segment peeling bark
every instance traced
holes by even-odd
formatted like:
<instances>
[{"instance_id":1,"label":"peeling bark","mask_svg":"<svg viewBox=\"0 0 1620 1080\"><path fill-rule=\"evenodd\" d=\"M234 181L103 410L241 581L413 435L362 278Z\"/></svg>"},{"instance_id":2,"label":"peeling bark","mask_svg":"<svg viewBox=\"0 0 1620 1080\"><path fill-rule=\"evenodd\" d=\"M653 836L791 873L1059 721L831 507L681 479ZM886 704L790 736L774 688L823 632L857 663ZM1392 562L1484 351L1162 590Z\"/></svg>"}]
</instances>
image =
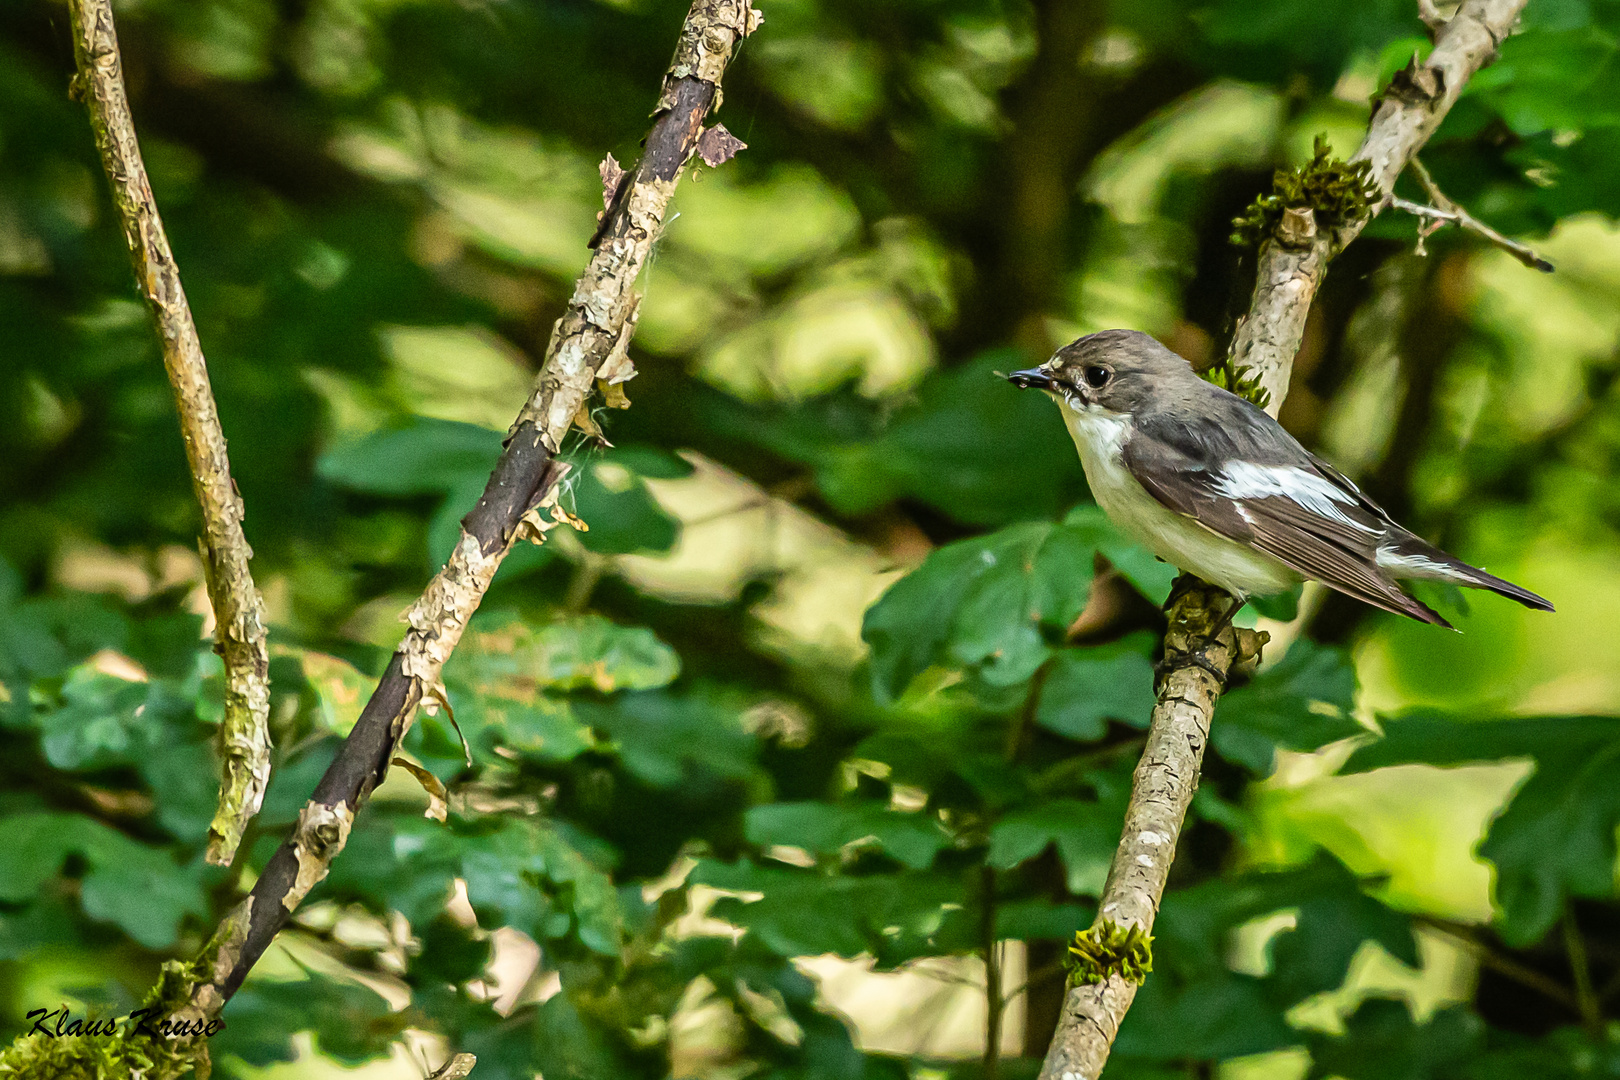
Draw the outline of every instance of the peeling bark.
<instances>
[{"instance_id":1,"label":"peeling bark","mask_svg":"<svg viewBox=\"0 0 1620 1080\"><path fill-rule=\"evenodd\" d=\"M1367 161L1382 198L1365 215L1336 230L1320 229L1309 211L1287 215L1261 247L1259 273L1249 313L1240 324L1230 351L1234 367L1247 367L1269 394L1268 411L1275 416L1281 407L1312 302L1331 258L1356 238L1371 216L1390 204L1396 178L1439 125L1471 76L1494 58L1528 0L1469 0L1436 32L1434 49L1426 63L1415 62L1396 78L1375 108L1366 137L1352 161ZM1169 608L1165 651L1166 672L1158 688L1146 748L1135 774L1122 835L1101 900L1098 917L1151 932L1174 856L1179 833L1196 787L1215 707L1231 666L1254 663L1264 642L1251 631L1225 629L1212 641L1208 634L1228 601L1223 591L1202 583L1182 593ZM1102 983L1071 987L1039 1080L1099 1080L1137 985L1115 974Z\"/></svg>"},{"instance_id":2,"label":"peeling bark","mask_svg":"<svg viewBox=\"0 0 1620 1080\"><path fill-rule=\"evenodd\" d=\"M268 655L263 604L248 567L252 552L242 531L243 504L233 480L203 352L142 159L125 90L111 6L108 0L72 0L70 11L77 70L73 89L85 102L139 284L160 335L163 360L173 391L194 488L205 528L199 540L207 590L216 621L216 650L223 657L226 677L224 720L220 731L224 772L218 811L209 829L208 861L225 866L232 862L244 828L259 810L270 772Z\"/></svg>"},{"instance_id":3,"label":"peeling bark","mask_svg":"<svg viewBox=\"0 0 1620 1080\"><path fill-rule=\"evenodd\" d=\"M719 100L719 80L738 42L761 22L746 0L694 0L684 25L640 163L632 175L616 173L616 164L603 170L609 205L591 245L595 252L554 330L533 391L507 436L504 450L478 502L463 520L460 538L448 561L402 618L411 626L348 738L301 813L298 826L269 861L250 893L224 922L197 961L202 975L192 990L190 1007L204 1017L219 1012L299 904L342 850L355 814L383 778L418 706L444 700L440 675L506 554L519 542L541 536L550 525L535 513L555 500L555 486L568 469L554 458L597 380L616 387L635 372L625 356L640 300L632 287L664 225L668 204L682 171L696 150L704 119Z\"/></svg>"}]
</instances>

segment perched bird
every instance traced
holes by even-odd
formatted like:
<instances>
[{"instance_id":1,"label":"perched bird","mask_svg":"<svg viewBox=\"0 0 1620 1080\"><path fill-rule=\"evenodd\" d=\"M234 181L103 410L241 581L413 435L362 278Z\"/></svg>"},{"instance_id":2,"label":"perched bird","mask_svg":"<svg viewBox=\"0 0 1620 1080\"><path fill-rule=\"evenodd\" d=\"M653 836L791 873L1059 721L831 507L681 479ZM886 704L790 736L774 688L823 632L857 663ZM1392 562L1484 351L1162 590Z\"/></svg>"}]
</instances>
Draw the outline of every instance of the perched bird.
<instances>
[{"instance_id":1,"label":"perched bird","mask_svg":"<svg viewBox=\"0 0 1620 1080\"><path fill-rule=\"evenodd\" d=\"M1172 564L1228 591L1235 599L1226 620L1252 596L1277 593L1308 577L1377 607L1449 629L1448 621L1398 587L1397 580L1423 579L1487 589L1534 609L1554 610L1544 598L1452 557L1399 525L1342 473L1310 453L1263 409L1198 377L1187 361L1144 333L1109 329L1078 339L1040 366L1007 375L1017 387L1044 389L1059 405L1096 501L1118 527Z\"/></svg>"}]
</instances>

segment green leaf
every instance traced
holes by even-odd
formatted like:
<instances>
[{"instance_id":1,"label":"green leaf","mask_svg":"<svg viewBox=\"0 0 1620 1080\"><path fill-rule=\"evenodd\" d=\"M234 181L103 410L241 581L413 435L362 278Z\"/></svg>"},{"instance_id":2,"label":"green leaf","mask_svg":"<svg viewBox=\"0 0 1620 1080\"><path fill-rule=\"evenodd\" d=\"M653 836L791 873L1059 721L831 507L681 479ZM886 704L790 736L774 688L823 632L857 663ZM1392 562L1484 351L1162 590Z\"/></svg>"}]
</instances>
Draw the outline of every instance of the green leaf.
<instances>
[{"instance_id":1,"label":"green leaf","mask_svg":"<svg viewBox=\"0 0 1620 1080\"><path fill-rule=\"evenodd\" d=\"M1347 1021L1343 1037L1319 1036L1311 1039L1312 1068L1309 1077L1341 1077L1345 1080L1423 1080L1454 1075L1452 1067L1476 1053L1483 1036L1483 1022L1465 1007L1459 1006L1441 1010L1422 1026L1413 1022L1407 1003L1396 998L1368 997Z\"/></svg>"},{"instance_id":2,"label":"green leaf","mask_svg":"<svg viewBox=\"0 0 1620 1080\"><path fill-rule=\"evenodd\" d=\"M64 902L53 898L42 898L18 910L0 912L0 961L24 960L41 955L43 950L60 949L78 944L81 937L73 915Z\"/></svg>"},{"instance_id":3,"label":"green leaf","mask_svg":"<svg viewBox=\"0 0 1620 1080\"><path fill-rule=\"evenodd\" d=\"M547 696L544 691L565 693L586 690L601 694L659 688L677 678L680 668L679 656L648 629L623 627L591 614L534 628L502 612L480 619L445 669L446 682L452 691L464 732L475 745L503 745L540 760L562 762L598 745L585 718L568 702ZM446 743L431 752L460 752Z\"/></svg>"},{"instance_id":4,"label":"green leaf","mask_svg":"<svg viewBox=\"0 0 1620 1080\"><path fill-rule=\"evenodd\" d=\"M1484 99L1514 133L1528 136L1558 129L1579 132L1620 122L1620 108L1615 105L1617 40L1613 33L1591 26L1572 28L1542 28L1515 35L1503 43L1500 59L1471 78L1464 93Z\"/></svg>"},{"instance_id":5,"label":"green leaf","mask_svg":"<svg viewBox=\"0 0 1620 1080\"><path fill-rule=\"evenodd\" d=\"M1222 698L1211 731L1211 743L1219 755L1264 777L1273 770L1276 748L1305 752L1365 731L1350 715L1354 703L1355 673L1347 653L1302 639L1295 642L1280 662L1258 674L1251 683Z\"/></svg>"},{"instance_id":6,"label":"green leaf","mask_svg":"<svg viewBox=\"0 0 1620 1080\"><path fill-rule=\"evenodd\" d=\"M1071 739L1089 741L1101 738L1106 732L1108 719L1118 720L1138 728L1145 728L1155 701L1153 667L1150 657L1154 642L1151 634L1143 632L1106 645L1058 651L1041 690L1035 718L1040 727Z\"/></svg>"},{"instance_id":7,"label":"green leaf","mask_svg":"<svg viewBox=\"0 0 1620 1080\"><path fill-rule=\"evenodd\" d=\"M1251 597L1250 605L1260 616L1283 622L1290 622L1298 616L1298 606L1304 587L1300 584L1287 591L1272 595Z\"/></svg>"},{"instance_id":8,"label":"green leaf","mask_svg":"<svg viewBox=\"0 0 1620 1080\"><path fill-rule=\"evenodd\" d=\"M531 702L521 702L495 696L479 696L457 704L457 716L467 739L477 747L504 746L534 760L557 763L568 761L597 746L597 741L588 727L581 723L569 702L540 697ZM462 755L455 734L441 732L440 745L433 751L458 760Z\"/></svg>"},{"instance_id":9,"label":"green leaf","mask_svg":"<svg viewBox=\"0 0 1620 1080\"><path fill-rule=\"evenodd\" d=\"M568 476L564 505L572 498L572 509L590 528L579 536L580 543L588 550L604 554L623 554L637 552L665 552L672 548L679 534L679 523L662 509L646 486L643 476L683 475L680 460L645 448L618 448L593 454L589 460L577 462L575 471Z\"/></svg>"},{"instance_id":10,"label":"green leaf","mask_svg":"<svg viewBox=\"0 0 1620 1080\"><path fill-rule=\"evenodd\" d=\"M359 895L401 911L414 923L430 921L442 908L454 878L464 880L468 898L484 927L512 926L542 941L572 937L591 951L607 956L619 955L624 921L618 895L608 872L594 861L603 844L590 844L570 826L527 818L501 817L470 822L453 815L445 826L414 814L368 816L356 825L342 859L336 861L323 887L331 896ZM582 848L593 847L591 858Z\"/></svg>"},{"instance_id":11,"label":"green leaf","mask_svg":"<svg viewBox=\"0 0 1620 1080\"><path fill-rule=\"evenodd\" d=\"M1144 983L1120 1032L1118 1050L1128 1055L1156 1061L1219 1059L1271 1050L1299 1042L1299 1033L1284 1021L1285 1010L1311 994L1340 987L1362 942L1375 939L1407 962L1418 960L1408 920L1365 895L1355 877L1336 861L1324 855L1305 867L1212 880L1166 894L1154 931L1154 974ZM1227 963L1233 934L1243 925L1263 916L1291 910L1296 913L1296 928L1280 932L1272 942L1273 974L1265 979L1232 971Z\"/></svg>"},{"instance_id":12,"label":"green leaf","mask_svg":"<svg viewBox=\"0 0 1620 1080\"><path fill-rule=\"evenodd\" d=\"M972 945L972 916L962 908L963 888L955 877L930 874L879 875L851 877L809 870L763 867L742 860L730 865L706 859L694 869L690 881L743 894L761 894L759 899L725 896L714 905L714 915L742 927L775 955L785 958L832 953L851 958L870 951L881 966L891 967L911 958Z\"/></svg>"},{"instance_id":13,"label":"green leaf","mask_svg":"<svg viewBox=\"0 0 1620 1080\"><path fill-rule=\"evenodd\" d=\"M998 904L996 912L996 933L998 939L1065 941L1092 922L1095 913L1093 908L1079 904L1055 904L1048 900L1036 898Z\"/></svg>"},{"instance_id":14,"label":"green leaf","mask_svg":"<svg viewBox=\"0 0 1620 1080\"><path fill-rule=\"evenodd\" d=\"M1052 651L1046 636L1061 633L1083 610L1092 574L1092 550L1084 530L1033 522L1008 527L995 533L947 545L930 554L921 566L894 584L866 614L862 636L873 647L872 668L879 695L886 700L899 696L917 674L936 663L968 667L993 686L1009 686L1028 679Z\"/></svg>"},{"instance_id":15,"label":"green leaf","mask_svg":"<svg viewBox=\"0 0 1620 1080\"><path fill-rule=\"evenodd\" d=\"M26 686L28 679L54 675L69 663L67 652L52 630L47 611L39 602L22 600L23 584L21 576L10 562L0 556L0 681ZM26 692L12 697L20 697L26 702Z\"/></svg>"},{"instance_id":16,"label":"green leaf","mask_svg":"<svg viewBox=\"0 0 1620 1080\"><path fill-rule=\"evenodd\" d=\"M372 494L398 496L442 493L477 478L479 491L501 453L501 433L469 424L418 417L406 427L376 432L327 451L317 462L316 475L339 486Z\"/></svg>"},{"instance_id":17,"label":"green leaf","mask_svg":"<svg viewBox=\"0 0 1620 1080\"><path fill-rule=\"evenodd\" d=\"M88 769L133 762L144 747L142 711L149 695L149 684L124 680L82 667L74 671L62 688L63 707L37 719L44 732L41 745L49 762L56 768L70 770ZM145 723L156 723L155 717Z\"/></svg>"},{"instance_id":18,"label":"green leaf","mask_svg":"<svg viewBox=\"0 0 1620 1080\"><path fill-rule=\"evenodd\" d=\"M1467 1060L1464 1067L1467 1080L1521 1080L1527 1076L1541 1080L1584 1080L1589 1077L1608 1077L1620 1073L1620 1053L1608 1038L1594 1038L1581 1028L1570 1026L1552 1031L1543 1036L1533 1037L1498 1029L1485 1029L1484 1049Z\"/></svg>"},{"instance_id":19,"label":"green leaf","mask_svg":"<svg viewBox=\"0 0 1620 1080\"><path fill-rule=\"evenodd\" d=\"M992 826L987 863L999 869L1009 869L1039 855L1054 842L1067 872L1069 892L1085 896L1099 896L1118 842L1123 806L1069 799L1058 799L1006 815Z\"/></svg>"},{"instance_id":20,"label":"green leaf","mask_svg":"<svg viewBox=\"0 0 1620 1080\"><path fill-rule=\"evenodd\" d=\"M180 920L188 913L205 919L210 913L197 873L177 867L168 853L147 847L108 829L85 854L93 866L83 879L80 899L87 916L115 924L136 941L152 949L167 949L176 942Z\"/></svg>"},{"instance_id":21,"label":"green leaf","mask_svg":"<svg viewBox=\"0 0 1620 1080\"><path fill-rule=\"evenodd\" d=\"M1616 829L1620 824L1620 786L1612 782L1620 756L1620 718L1600 717L1463 721L1432 712L1385 719L1383 739L1357 750L1344 765L1344 772L1359 772L1395 764L1420 763L1440 766L1518 758L1532 759L1536 768L1491 826L1479 853L1497 867L1498 931L1506 942L1519 947L1537 942L1559 919L1568 896L1611 899L1615 892Z\"/></svg>"},{"instance_id":22,"label":"green leaf","mask_svg":"<svg viewBox=\"0 0 1620 1080\"><path fill-rule=\"evenodd\" d=\"M1269 894L1296 910L1295 927L1281 931L1272 941L1273 974L1267 981L1269 993L1289 1006L1317 993L1338 989L1347 977L1351 963L1365 941L1376 941L1397 959L1415 968L1422 966L1409 918L1366 894L1354 876L1338 861L1323 856L1304 868L1283 873L1269 883Z\"/></svg>"},{"instance_id":23,"label":"green leaf","mask_svg":"<svg viewBox=\"0 0 1620 1080\"><path fill-rule=\"evenodd\" d=\"M553 995L538 1007L534 1026L533 1063L548 1080L583 1080L636 1075L600 1030L588 1022L566 991Z\"/></svg>"},{"instance_id":24,"label":"green leaf","mask_svg":"<svg viewBox=\"0 0 1620 1080\"><path fill-rule=\"evenodd\" d=\"M1179 572L1177 568L1159 558L1146 548L1120 534L1100 507L1088 504L1075 507L1064 519L1065 526L1084 530L1093 538L1097 548L1108 560L1139 592L1156 606L1163 605Z\"/></svg>"},{"instance_id":25,"label":"green leaf","mask_svg":"<svg viewBox=\"0 0 1620 1080\"><path fill-rule=\"evenodd\" d=\"M678 655L649 629L638 627L621 627L597 615L586 615L541 627L534 635L532 650L536 675L543 688L567 692L590 687L604 694L622 690L648 690L665 686L677 677L681 668Z\"/></svg>"},{"instance_id":26,"label":"green leaf","mask_svg":"<svg viewBox=\"0 0 1620 1080\"><path fill-rule=\"evenodd\" d=\"M1259 987L1276 1008L1284 1009L1317 992L1340 987L1362 942L1373 939L1405 963L1417 964L1418 958L1409 920L1366 894L1357 878L1335 859L1321 854L1313 862L1297 868L1247 873L1167 893L1155 929L1155 978L1163 976L1188 984L1202 980L1226 978L1231 935L1247 922L1282 911L1295 913L1295 928L1280 931L1269 945L1274 971Z\"/></svg>"},{"instance_id":27,"label":"green leaf","mask_svg":"<svg viewBox=\"0 0 1620 1080\"><path fill-rule=\"evenodd\" d=\"M303 1031L314 1032L319 1050L351 1065L385 1055L404 1025L400 1014L393 1014L384 998L363 985L313 973L308 979L284 982L261 978L249 979L226 1006L223 1015L226 1027L209 1042L215 1056L234 1055L254 1066L294 1060L298 1055L292 1036Z\"/></svg>"},{"instance_id":28,"label":"green leaf","mask_svg":"<svg viewBox=\"0 0 1620 1080\"><path fill-rule=\"evenodd\" d=\"M421 950L410 957L409 978L414 987L423 988L446 984L460 986L483 975L492 955L493 941L488 935L477 935L477 927L469 930L446 914L441 914L424 925L413 926L413 931L421 942Z\"/></svg>"},{"instance_id":29,"label":"green leaf","mask_svg":"<svg viewBox=\"0 0 1620 1080\"><path fill-rule=\"evenodd\" d=\"M610 735L625 768L650 786L669 788L695 783L701 778L748 779L757 772L758 741L742 728L740 707L728 706L723 699L701 693L678 695L657 691L620 694L610 705L583 701L576 705L580 718Z\"/></svg>"},{"instance_id":30,"label":"green leaf","mask_svg":"<svg viewBox=\"0 0 1620 1080\"><path fill-rule=\"evenodd\" d=\"M1157 970L1143 982L1120 1029L1115 1049L1121 1055L1152 1061L1216 1060L1270 1051L1297 1043L1300 1035L1286 1023L1281 1011L1267 1000L1260 980L1222 970L1191 982L1162 970L1163 946L1156 937L1153 951Z\"/></svg>"},{"instance_id":31,"label":"green leaf","mask_svg":"<svg viewBox=\"0 0 1620 1080\"><path fill-rule=\"evenodd\" d=\"M536 870L563 893L563 900L572 911L574 922L573 931L586 947L601 955L616 958L620 956L623 921L618 894L609 875L590 860L565 836L562 829L540 829L536 846L542 865Z\"/></svg>"},{"instance_id":32,"label":"green leaf","mask_svg":"<svg viewBox=\"0 0 1620 1080\"><path fill-rule=\"evenodd\" d=\"M936 818L927 813L904 813L876 803L841 805L813 802L771 804L749 808L744 817L747 840L761 847L780 845L799 847L815 854L833 855L860 841L873 841L896 860L915 871L929 868L938 852L952 842L950 836Z\"/></svg>"},{"instance_id":33,"label":"green leaf","mask_svg":"<svg viewBox=\"0 0 1620 1080\"><path fill-rule=\"evenodd\" d=\"M220 771L211 741L173 744L160 752L144 753L137 765L157 803L158 819L162 826L178 839L194 843L205 838L218 801Z\"/></svg>"},{"instance_id":34,"label":"green leaf","mask_svg":"<svg viewBox=\"0 0 1620 1080\"><path fill-rule=\"evenodd\" d=\"M205 917L209 911L196 871L178 867L167 853L141 844L91 818L70 814L35 812L6 817L7 844L0 846L0 900L14 903L32 899L45 881L58 873L68 855L79 854L88 865L81 884L81 904L89 917L114 923L136 940L151 949L169 948L176 940L179 921L187 913Z\"/></svg>"}]
</instances>

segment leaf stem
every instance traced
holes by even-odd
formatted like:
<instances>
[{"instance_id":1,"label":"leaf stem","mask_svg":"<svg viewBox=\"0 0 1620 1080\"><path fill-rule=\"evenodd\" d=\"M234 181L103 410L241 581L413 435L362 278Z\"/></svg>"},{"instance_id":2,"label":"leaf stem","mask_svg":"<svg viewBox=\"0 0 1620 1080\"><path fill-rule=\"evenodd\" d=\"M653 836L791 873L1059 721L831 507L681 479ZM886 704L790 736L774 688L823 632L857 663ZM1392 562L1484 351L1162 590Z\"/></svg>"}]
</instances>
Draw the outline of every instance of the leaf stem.
<instances>
[{"instance_id":1,"label":"leaf stem","mask_svg":"<svg viewBox=\"0 0 1620 1080\"><path fill-rule=\"evenodd\" d=\"M1414 920L1417 924L1442 933L1470 951L1481 965L1494 971L1573 1010L1577 1009L1576 997L1570 990L1548 976L1492 949L1489 944L1479 939L1474 929L1463 924L1433 917L1420 917Z\"/></svg>"},{"instance_id":2,"label":"leaf stem","mask_svg":"<svg viewBox=\"0 0 1620 1080\"><path fill-rule=\"evenodd\" d=\"M1043 687L1053 667L1054 659L1048 659L1040 665L1031 677L1030 688L1017 717L1009 726L1005 751L1006 760L1010 763L1016 763L1028 738L1028 733L1034 724Z\"/></svg>"},{"instance_id":3,"label":"leaf stem","mask_svg":"<svg viewBox=\"0 0 1620 1080\"><path fill-rule=\"evenodd\" d=\"M1575 987L1575 1003L1583 1025L1592 1037L1601 1040L1603 1033L1603 1019L1600 1000L1594 990L1586 945L1575 918L1572 904L1566 901L1564 915L1561 921L1565 948L1570 964Z\"/></svg>"}]
</instances>

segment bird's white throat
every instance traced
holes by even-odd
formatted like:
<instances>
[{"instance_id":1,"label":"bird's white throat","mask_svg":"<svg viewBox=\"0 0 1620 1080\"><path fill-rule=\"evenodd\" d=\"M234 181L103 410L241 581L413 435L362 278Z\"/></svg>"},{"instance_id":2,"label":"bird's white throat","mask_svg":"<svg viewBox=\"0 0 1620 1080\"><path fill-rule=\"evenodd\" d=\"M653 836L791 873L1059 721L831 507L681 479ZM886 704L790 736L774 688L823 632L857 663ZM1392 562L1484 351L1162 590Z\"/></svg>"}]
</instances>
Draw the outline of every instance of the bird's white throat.
<instances>
[{"instance_id":1,"label":"bird's white throat","mask_svg":"<svg viewBox=\"0 0 1620 1080\"><path fill-rule=\"evenodd\" d=\"M1132 431L1130 416L1078 402L1059 400L1059 406L1080 456L1094 499L1119 529L1166 561L1238 596L1265 595L1281 592L1301 580L1298 574L1269 556L1212 532L1190 517L1176 513L1157 501L1132 475L1123 460L1122 450Z\"/></svg>"}]
</instances>

